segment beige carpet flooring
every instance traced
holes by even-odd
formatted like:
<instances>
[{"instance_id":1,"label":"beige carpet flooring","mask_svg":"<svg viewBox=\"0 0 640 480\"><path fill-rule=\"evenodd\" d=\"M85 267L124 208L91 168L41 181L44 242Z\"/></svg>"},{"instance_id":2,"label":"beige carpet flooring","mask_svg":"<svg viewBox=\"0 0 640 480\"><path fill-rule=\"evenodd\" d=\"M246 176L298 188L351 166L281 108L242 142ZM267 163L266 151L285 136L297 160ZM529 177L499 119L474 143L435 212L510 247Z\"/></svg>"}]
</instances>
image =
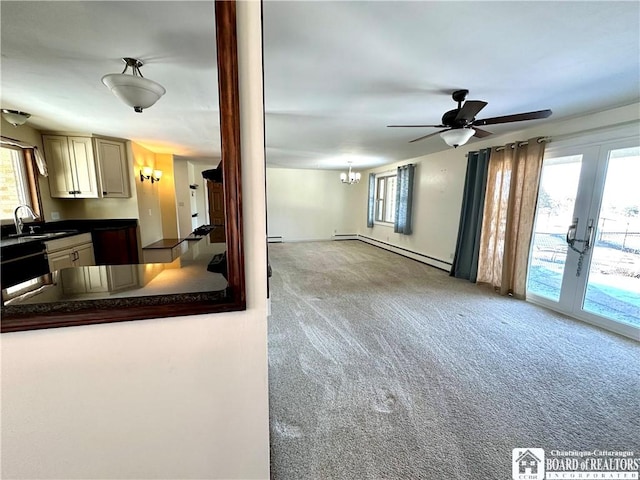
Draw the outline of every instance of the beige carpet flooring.
<instances>
[{"instance_id":1,"label":"beige carpet flooring","mask_svg":"<svg viewBox=\"0 0 640 480\"><path fill-rule=\"evenodd\" d=\"M640 453L640 344L524 302L495 295L492 291L452 277L447 273L358 241L270 244L272 313L269 319L269 369L272 479L367 479L502 480L511 478L512 449L522 447L571 450L624 449Z\"/></svg>"}]
</instances>

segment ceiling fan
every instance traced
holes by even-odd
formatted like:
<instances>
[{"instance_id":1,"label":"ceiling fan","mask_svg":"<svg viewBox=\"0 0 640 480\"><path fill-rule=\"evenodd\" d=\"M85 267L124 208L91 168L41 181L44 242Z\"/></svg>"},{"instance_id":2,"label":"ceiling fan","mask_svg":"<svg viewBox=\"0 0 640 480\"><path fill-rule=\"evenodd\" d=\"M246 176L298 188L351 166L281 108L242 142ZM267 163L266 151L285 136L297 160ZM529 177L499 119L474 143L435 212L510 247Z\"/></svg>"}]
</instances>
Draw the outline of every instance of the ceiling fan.
<instances>
[{"instance_id":1,"label":"ceiling fan","mask_svg":"<svg viewBox=\"0 0 640 480\"><path fill-rule=\"evenodd\" d=\"M551 115L552 111L548 109L476 120L475 116L489 103L483 101L473 100L465 101L469 90L457 90L452 93L453 100L458 103L458 107L445 113L442 117L442 124L438 125L388 125L388 127L418 127L423 128L432 127L445 129L412 140L408 143L416 142L439 134L448 145L455 148L466 143L473 136L482 138L492 134L491 132L478 128L480 126L546 118Z\"/></svg>"}]
</instances>

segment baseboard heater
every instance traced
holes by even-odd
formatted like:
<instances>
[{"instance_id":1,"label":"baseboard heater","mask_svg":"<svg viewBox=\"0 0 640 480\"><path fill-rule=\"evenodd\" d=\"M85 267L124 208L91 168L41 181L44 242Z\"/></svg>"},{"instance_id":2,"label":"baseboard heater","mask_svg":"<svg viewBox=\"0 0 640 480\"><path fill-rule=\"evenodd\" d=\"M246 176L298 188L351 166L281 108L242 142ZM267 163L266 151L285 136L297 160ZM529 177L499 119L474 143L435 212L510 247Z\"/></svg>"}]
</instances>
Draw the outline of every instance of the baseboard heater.
<instances>
[{"instance_id":1,"label":"baseboard heater","mask_svg":"<svg viewBox=\"0 0 640 480\"><path fill-rule=\"evenodd\" d=\"M358 239L364 242L406 257L420 262L441 270L449 272L451 268L452 264L430 256L401 247L373 238L362 235L358 235Z\"/></svg>"},{"instance_id":2,"label":"baseboard heater","mask_svg":"<svg viewBox=\"0 0 640 480\"><path fill-rule=\"evenodd\" d=\"M268 236L267 240L269 244L270 243L283 243L283 237L281 236Z\"/></svg>"},{"instance_id":3,"label":"baseboard heater","mask_svg":"<svg viewBox=\"0 0 640 480\"><path fill-rule=\"evenodd\" d=\"M358 234L353 233L351 234L334 234L332 237L333 240L357 240L358 238Z\"/></svg>"}]
</instances>

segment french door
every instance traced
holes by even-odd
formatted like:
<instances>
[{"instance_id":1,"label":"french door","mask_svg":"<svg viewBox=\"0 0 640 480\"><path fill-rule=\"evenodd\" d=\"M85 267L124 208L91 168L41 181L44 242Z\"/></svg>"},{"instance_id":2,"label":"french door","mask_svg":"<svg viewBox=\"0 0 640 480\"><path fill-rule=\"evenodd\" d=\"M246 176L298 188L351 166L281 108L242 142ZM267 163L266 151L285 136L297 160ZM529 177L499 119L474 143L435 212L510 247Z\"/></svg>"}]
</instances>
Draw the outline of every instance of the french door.
<instances>
[{"instance_id":1,"label":"french door","mask_svg":"<svg viewBox=\"0 0 640 480\"><path fill-rule=\"evenodd\" d=\"M546 151L542 169L534 229L531 246L527 286L527 298L532 301L630 337L640 340L640 140L636 137L578 145L552 145Z\"/></svg>"}]
</instances>

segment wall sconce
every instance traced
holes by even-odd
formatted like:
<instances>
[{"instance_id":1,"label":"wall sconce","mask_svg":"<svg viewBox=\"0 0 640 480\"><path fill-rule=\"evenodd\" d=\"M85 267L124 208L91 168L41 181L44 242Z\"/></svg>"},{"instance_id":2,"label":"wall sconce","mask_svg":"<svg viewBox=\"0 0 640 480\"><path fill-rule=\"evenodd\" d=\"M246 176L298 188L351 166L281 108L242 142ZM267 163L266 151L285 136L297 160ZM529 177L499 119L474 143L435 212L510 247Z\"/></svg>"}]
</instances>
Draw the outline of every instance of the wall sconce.
<instances>
[{"instance_id":1,"label":"wall sconce","mask_svg":"<svg viewBox=\"0 0 640 480\"><path fill-rule=\"evenodd\" d=\"M154 170L148 166L143 166L140 172L140 182L144 182L145 179L150 180L152 184L156 182L160 181L163 172L160 170Z\"/></svg>"}]
</instances>

